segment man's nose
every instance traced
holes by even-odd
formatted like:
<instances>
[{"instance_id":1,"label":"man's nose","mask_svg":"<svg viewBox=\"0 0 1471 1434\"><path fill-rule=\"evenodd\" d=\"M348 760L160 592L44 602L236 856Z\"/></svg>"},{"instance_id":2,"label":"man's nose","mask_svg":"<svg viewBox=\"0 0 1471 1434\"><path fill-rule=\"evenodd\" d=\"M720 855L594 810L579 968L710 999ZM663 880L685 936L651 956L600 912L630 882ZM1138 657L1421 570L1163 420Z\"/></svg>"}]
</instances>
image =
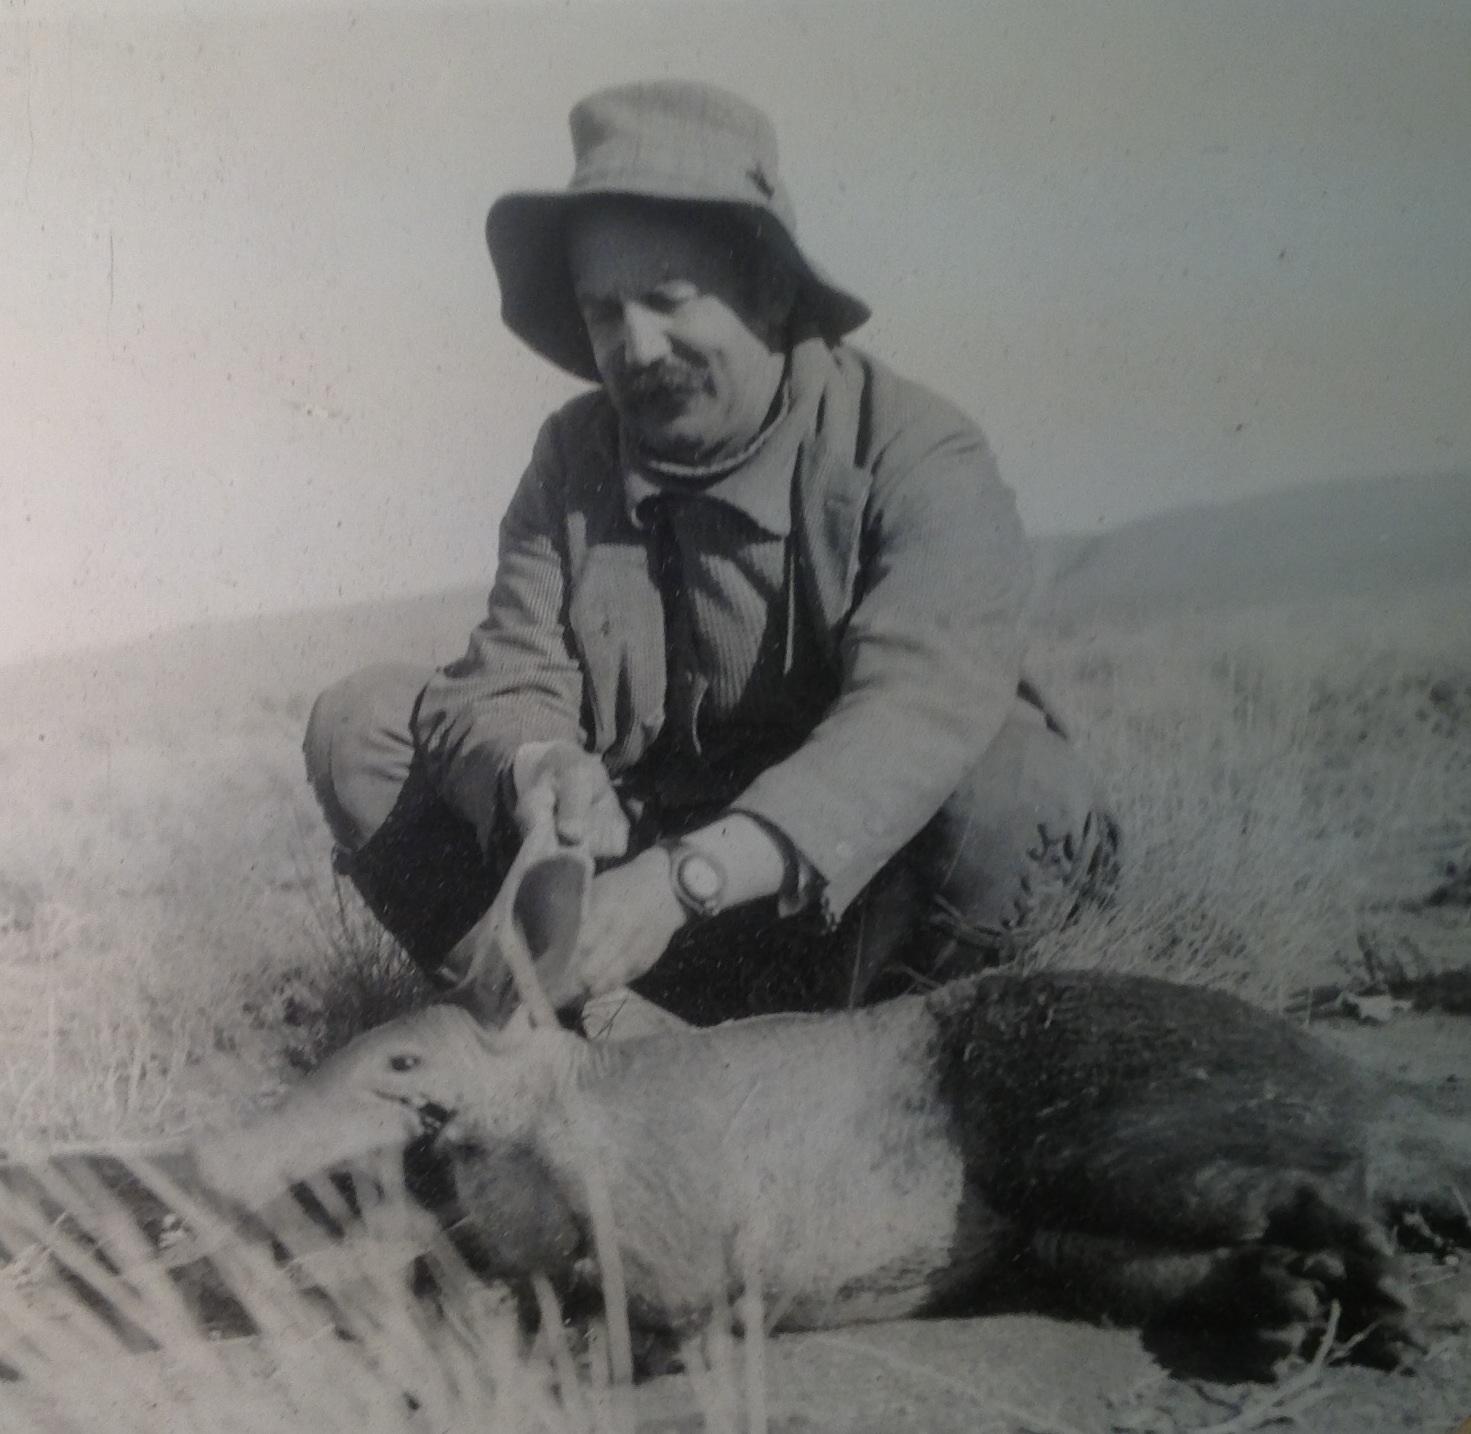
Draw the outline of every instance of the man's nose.
<instances>
[{"instance_id":1,"label":"man's nose","mask_svg":"<svg viewBox=\"0 0 1471 1434\"><path fill-rule=\"evenodd\" d=\"M636 370L644 368L666 357L671 349L661 316L642 304L629 303L623 311L623 347L625 363L630 368Z\"/></svg>"}]
</instances>

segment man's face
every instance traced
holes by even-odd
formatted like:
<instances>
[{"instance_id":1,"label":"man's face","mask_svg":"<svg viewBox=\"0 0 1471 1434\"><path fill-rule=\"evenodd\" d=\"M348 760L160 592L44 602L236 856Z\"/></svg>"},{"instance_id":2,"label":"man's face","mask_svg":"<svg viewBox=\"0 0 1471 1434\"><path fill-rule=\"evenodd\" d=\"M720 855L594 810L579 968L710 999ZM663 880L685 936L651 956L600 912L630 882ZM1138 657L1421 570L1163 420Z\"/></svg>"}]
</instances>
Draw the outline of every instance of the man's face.
<instances>
[{"instance_id":1,"label":"man's face","mask_svg":"<svg viewBox=\"0 0 1471 1434\"><path fill-rule=\"evenodd\" d=\"M635 203L612 201L591 206L575 217L568 243L571 276L600 376L620 417L645 449L667 458L694 462L737 449L757 433L779 383L784 360L783 330L791 307L791 286L772 273L752 274L741 266L736 247L687 217Z\"/></svg>"}]
</instances>

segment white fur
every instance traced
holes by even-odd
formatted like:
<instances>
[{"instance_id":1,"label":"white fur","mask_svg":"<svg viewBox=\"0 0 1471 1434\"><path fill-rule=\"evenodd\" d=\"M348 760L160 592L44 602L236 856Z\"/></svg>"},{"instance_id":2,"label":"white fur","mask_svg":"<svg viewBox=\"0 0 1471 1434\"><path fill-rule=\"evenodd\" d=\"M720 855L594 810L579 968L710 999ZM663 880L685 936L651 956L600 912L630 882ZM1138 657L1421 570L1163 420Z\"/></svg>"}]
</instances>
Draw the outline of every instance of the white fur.
<instances>
[{"instance_id":1,"label":"white fur","mask_svg":"<svg viewBox=\"0 0 1471 1434\"><path fill-rule=\"evenodd\" d=\"M914 1311L984 1268L1003 1229L968 1193L960 1156L934 1085L931 1019L919 1001L843 1016L770 1018L604 1045L522 1022L491 1032L454 1007L434 1007L362 1036L301 1084L273 1114L200 1146L200 1168L210 1183L257 1204L296 1179L414 1136L416 1102L429 1101L454 1113L439 1138L464 1159L493 1160L497 1144L527 1145L539 1154L574 1207L588 1214L595 1180L607 1190L633 1308L652 1323L686 1326L755 1279L773 1324L808 1327L892 1317Z\"/></svg>"}]
</instances>

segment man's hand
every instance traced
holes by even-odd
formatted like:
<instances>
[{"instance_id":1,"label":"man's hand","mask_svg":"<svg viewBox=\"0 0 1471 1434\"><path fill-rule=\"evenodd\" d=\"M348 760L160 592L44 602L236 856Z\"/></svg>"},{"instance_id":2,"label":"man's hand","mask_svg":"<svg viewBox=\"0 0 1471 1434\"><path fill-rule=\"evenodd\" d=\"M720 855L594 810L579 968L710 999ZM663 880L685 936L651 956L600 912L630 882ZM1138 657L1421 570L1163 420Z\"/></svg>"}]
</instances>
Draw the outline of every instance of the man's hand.
<instances>
[{"instance_id":1,"label":"man's hand","mask_svg":"<svg viewBox=\"0 0 1471 1434\"><path fill-rule=\"evenodd\" d=\"M578 952L567 975L573 989L547 992L553 1006L564 1006L578 997L597 996L630 983L648 971L665 952L673 935L687 922L687 914L671 887L667 853L656 846L621 865L607 870L593 880Z\"/></svg>"},{"instance_id":2,"label":"man's hand","mask_svg":"<svg viewBox=\"0 0 1471 1434\"><path fill-rule=\"evenodd\" d=\"M539 817L550 809L559 839L566 844L586 843L593 858L618 858L627 852L630 825L600 758L566 741L526 743L515 755L511 775L516 794L515 819L524 836Z\"/></svg>"}]
</instances>

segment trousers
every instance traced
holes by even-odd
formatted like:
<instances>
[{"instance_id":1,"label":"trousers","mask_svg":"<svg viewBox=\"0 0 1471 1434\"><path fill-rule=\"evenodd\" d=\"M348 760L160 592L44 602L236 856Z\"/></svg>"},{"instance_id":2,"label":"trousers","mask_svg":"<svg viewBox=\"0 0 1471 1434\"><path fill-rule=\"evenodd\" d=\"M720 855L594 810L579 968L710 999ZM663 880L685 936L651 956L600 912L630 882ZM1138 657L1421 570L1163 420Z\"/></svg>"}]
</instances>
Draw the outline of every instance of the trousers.
<instances>
[{"instance_id":1,"label":"trousers","mask_svg":"<svg viewBox=\"0 0 1471 1434\"><path fill-rule=\"evenodd\" d=\"M922 831L894 856L833 926L811 911L782 916L774 899L730 909L679 931L662 960L634 986L641 995L695 1025L751 1014L849 1007L945 980L1012 957L1028 939L1060 927L1088 900L1106 900L1117 869L1119 832L1082 757L1052 717L1022 691L1004 725L964 780ZM472 824L451 809L435 790L413 735L415 707L431 671L409 663L366 667L325 690L312 709L304 745L307 773L337 846L337 861L375 915L421 967L434 976L448 951L489 906L516 847L513 813L507 811L483 849ZM634 827L634 848L693 827L713 813L645 811Z\"/></svg>"}]
</instances>

